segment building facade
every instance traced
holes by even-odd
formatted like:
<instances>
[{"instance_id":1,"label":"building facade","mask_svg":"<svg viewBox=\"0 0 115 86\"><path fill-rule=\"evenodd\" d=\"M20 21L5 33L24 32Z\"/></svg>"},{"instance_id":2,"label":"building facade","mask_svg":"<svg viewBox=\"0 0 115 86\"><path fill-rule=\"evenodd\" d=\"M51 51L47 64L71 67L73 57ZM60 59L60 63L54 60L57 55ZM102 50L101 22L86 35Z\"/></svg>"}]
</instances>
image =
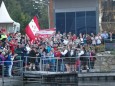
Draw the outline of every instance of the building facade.
<instances>
[{"instance_id":1,"label":"building facade","mask_svg":"<svg viewBox=\"0 0 115 86\"><path fill-rule=\"evenodd\" d=\"M56 28L56 30L62 32L60 33L67 32L65 33L71 32L76 34L83 33L83 34L88 33L94 33L98 32L99 28L98 30L99 26L99 22L98 18L99 20L98 5L98 0L53 0L54 15L55 13L54 17Z\"/></svg>"}]
</instances>

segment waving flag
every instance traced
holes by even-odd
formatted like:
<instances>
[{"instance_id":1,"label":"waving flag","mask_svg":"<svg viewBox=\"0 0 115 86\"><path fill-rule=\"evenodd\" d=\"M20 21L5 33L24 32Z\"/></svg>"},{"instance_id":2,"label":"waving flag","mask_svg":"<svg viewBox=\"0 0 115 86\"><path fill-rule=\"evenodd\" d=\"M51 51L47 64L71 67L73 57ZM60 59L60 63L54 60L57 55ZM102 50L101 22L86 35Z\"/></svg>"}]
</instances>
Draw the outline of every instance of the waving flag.
<instances>
[{"instance_id":1,"label":"waving flag","mask_svg":"<svg viewBox=\"0 0 115 86\"><path fill-rule=\"evenodd\" d=\"M25 31L27 35L30 39L31 41L35 39L35 35L40 31L40 27L38 23L38 20L36 16L34 16L34 17L27 26L26 25Z\"/></svg>"},{"instance_id":2,"label":"waving flag","mask_svg":"<svg viewBox=\"0 0 115 86\"><path fill-rule=\"evenodd\" d=\"M25 29L25 31L31 42L35 40L37 38L35 37L42 38L47 38L52 37L55 33L55 28L45 29L40 29L40 28L37 17L35 15L34 17L30 22Z\"/></svg>"}]
</instances>

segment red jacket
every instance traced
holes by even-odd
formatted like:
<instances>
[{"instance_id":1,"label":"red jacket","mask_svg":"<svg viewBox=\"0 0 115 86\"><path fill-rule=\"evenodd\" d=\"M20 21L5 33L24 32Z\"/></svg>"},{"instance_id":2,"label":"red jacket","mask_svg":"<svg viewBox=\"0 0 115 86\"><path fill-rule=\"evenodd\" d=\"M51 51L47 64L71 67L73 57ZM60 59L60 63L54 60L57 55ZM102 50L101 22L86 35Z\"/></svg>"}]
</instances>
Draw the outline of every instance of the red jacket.
<instances>
[{"instance_id":1,"label":"red jacket","mask_svg":"<svg viewBox=\"0 0 115 86\"><path fill-rule=\"evenodd\" d=\"M54 56L58 58L59 60L61 56L61 52L59 51L54 51Z\"/></svg>"}]
</instances>

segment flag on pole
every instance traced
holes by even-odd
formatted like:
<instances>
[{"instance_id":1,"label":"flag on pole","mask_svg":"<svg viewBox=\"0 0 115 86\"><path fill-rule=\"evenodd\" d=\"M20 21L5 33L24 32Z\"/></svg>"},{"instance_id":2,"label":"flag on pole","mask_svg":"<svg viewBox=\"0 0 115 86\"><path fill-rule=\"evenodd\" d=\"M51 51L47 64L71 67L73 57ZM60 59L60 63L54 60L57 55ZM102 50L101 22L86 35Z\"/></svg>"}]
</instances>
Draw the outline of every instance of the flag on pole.
<instances>
[{"instance_id":1,"label":"flag on pole","mask_svg":"<svg viewBox=\"0 0 115 86\"><path fill-rule=\"evenodd\" d=\"M27 26L26 25L25 31L30 40L30 41L35 40L35 36L40 30L40 28L37 17L35 15L34 17Z\"/></svg>"}]
</instances>

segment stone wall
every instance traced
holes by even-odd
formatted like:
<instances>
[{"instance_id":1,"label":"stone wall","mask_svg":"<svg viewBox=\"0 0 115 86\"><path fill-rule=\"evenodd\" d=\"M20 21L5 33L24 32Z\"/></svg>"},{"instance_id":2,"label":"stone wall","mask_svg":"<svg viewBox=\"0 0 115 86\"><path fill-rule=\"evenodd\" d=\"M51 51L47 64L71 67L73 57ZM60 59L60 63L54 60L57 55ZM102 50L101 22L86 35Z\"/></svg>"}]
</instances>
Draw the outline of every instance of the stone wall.
<instances>
[{"instance_id":1,"label":"stone wall","mask_svg":"<svg viewBox=\"0 0 115 86\"><path fill-rule=\"evenodd\" d=\"M110 72L115 71L115 56L110 54L109 50L108 52L106 51L107 52L97 53L97 55L95 63L95 69L98 69L98 71L103 72Z\"/></svg>"}]
</instances>

